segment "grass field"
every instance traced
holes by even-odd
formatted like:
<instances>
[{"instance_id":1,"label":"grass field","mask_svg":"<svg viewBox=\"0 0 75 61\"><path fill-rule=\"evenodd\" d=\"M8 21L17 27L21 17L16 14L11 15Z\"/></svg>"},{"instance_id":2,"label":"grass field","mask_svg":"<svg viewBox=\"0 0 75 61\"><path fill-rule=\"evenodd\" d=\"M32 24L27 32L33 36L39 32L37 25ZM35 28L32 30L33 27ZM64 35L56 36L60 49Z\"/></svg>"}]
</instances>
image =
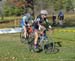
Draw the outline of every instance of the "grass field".
<instances>
[{"instance_id":1,"label":"grass field","mask_svg":"<svg viewBox=\"0 0 75 61\"><path fill-rule=\"evenodd\" d=\"M29 52L28 48L26 47L28 46L20 42L20 35L19 37L20 34L19 33L15 34L8 34L0 35L0 61L75 61L75 33L71 32L60 32L56 31L58 32L54 32L52 36L55 42L56 41L61 41L61 43L62 47L60 47L60 51L58 53L54 54L46 54L43 52L37 53L33 53Z\"/></svg>"}]
</instances>

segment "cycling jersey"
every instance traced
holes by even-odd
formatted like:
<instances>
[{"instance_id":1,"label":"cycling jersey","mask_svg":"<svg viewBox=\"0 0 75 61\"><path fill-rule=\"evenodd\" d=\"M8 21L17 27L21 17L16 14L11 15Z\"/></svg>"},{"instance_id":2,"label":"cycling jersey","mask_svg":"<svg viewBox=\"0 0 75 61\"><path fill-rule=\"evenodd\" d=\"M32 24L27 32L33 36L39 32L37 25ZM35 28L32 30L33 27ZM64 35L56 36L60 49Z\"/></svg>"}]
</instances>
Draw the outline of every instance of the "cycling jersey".
<instances>
[{"instance_id":1,"label":"cycling jersey","mask_svg":"<svg viewBox=\"0 0 75 61\"><path fill-rule=\"evenodd\" d=\"M42 25L42 24L46 26L46 28L48 28L50 24L49 25L48 19L44 18L46 19L42 19L40 15L38 16L37 16L36 20L34 22L34 29L38 29L37 30L39 29L39 24Z\"/></svg>"},{"instance_id":2,"label":"cycling jersey","mask_svg":"<svg viewBox=\"0 0 75 61\"><path fill-rule=\"evenodd\" d=\"M27 16L23 16L22 20L21 21L21 26L25 26L28 22L28 20Z\"/></svg>"},{"instance_id":3,"label":"cycling jersey","mask_svg":"<svg viewBox=\"0 0 75 61\"><path fill-rule=\"evenodd\" d=\"M60 11L58 15L59 20L64 20L64 16L63 12Z\"/></svg>"}]
</instances>

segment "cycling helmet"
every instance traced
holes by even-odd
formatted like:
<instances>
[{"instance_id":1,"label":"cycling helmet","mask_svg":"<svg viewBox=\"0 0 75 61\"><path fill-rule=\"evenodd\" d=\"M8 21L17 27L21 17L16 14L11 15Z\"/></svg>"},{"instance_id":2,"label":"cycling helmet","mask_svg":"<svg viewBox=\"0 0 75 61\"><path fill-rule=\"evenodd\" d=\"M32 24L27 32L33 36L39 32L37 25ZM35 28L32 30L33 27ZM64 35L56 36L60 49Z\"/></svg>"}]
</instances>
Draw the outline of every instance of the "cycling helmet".
<instances>
[{"instance_id":1,"label":"cycling helmet","mask_svg":"<svg viewBox=\"0 0 75 61\"><path fill-rule=\"evenodd\" d=\"M48 14L47 10L42 10L41 9L40 14L44 14L47 15Z\"/></svg>"}]
</instances>

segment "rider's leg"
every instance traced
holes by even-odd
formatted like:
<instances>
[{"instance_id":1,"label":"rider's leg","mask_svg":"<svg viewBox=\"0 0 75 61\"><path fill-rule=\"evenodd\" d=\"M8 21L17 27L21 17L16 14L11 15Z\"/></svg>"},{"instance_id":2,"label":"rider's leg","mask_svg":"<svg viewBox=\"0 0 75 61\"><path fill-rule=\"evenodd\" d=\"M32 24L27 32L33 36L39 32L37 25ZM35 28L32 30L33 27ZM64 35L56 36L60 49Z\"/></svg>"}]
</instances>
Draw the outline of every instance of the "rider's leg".
<instances>
[{"instance_id":1,"label":"rider's leg","mask_svg":"<svg viewBox=\"0 0 75 61\"><path fill-rule=\"evenodd\" d=\"M26 39L27 31L25 25L24 28L24 36Z\"/></svg>"},{"instance_id":2,"label":"rider's leg","mask_svg":"<svg viewBox=\"0 0 75 61\"><path fill-rule=\"evenodd\" d=\"M46 30L45 26L42 26L42 33L45 38L46 36Z\"/></svg>"},{"instance_id":3,"label":"rider's leg","mask_svg":"<svg viewBox=\"0 0 75 61\"><path fill-rule=\"evenodd\" d=\"M62 26L63 26L63 22L64 16L60 16L59 25Z\"/></svg>"},{"instance_id":4,"label":"rider's leg","mask_svg":"<svg viewBox=\"0 0 75 61\"><path fill-rule=\"evenodd\" d=\"M34 48L37 48L38 37L38 33L37 29L34 33Z\"/></svg>"}]
</instances>

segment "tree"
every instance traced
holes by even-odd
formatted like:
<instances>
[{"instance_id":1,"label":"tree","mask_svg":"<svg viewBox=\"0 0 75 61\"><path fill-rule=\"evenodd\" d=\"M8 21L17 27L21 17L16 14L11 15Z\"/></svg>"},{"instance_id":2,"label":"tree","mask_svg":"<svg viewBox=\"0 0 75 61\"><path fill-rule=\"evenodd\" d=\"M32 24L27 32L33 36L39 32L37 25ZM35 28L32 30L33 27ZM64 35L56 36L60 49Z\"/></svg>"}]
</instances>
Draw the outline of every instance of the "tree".
<instances>
[{"instance_id":1,"label":"tree","mask_svg":"<svg viewBox=\"0 0 75 61\"><path fill-rule=\"evenodd\" d=\"M67 0L66 7L66 11L68 11L73 10L74 6L73 8L72 0Z\"/></svg>"},{"instance_id":2,"label":"tree","mask_svg":"<svg viewBox=\"0 0 75 61\"><path fill-rule=\"evenodd\" d=\"M26 4L25 9L26 7L26 12L28 12L28 8L31 9L31 13L34 18L34 0L26 0Z\"/></svg>"},{"instance_id":3,"label":"tree","mask_svg":"<svg viewBox=\"0 0 75 61\"><path fill-rule=\"evenodd\" d=\"M7 6L15 10L12 11L12 12L16 10L17 10L19 11L16 13L14 13L14 15L19 13L19 12L24 13L28 12L32 13L33 17L34 15L34 10L38 15L38 13L41 9L45 9L51 12L52 11L53 13L54 9L56 11L58 11L62 9L68 11L73 9L73 4L72 3L74 2L71 2L75 0L7 0L7 4L4 4L6 5L4 6L9 5ZM16 7L17 8L12 8L12 7ZM21 10L20 11L20 9L21 9Z\"/></svg>"},{"instance_id":4,"label":"tree","mask_svg":"<svg viewBox=\"0 0 75 61\"><path fill-rule=\"evenodd\" d=\"M17 15L15 16L22 15L24 12L24 7L23 9L24 5L24 2L21 0L22 1L18 0L20 1L16 0L7 0L6 4L5 2L4 10L5 16Z\"/></svg>"},{"instance_id":5,"label":"tree","mask_svg":"<svg viewBox=\"0 0 75 61\"><path fill-rule=\"evenodd\" d=\"M66 2L66 0L53 0L53 5L55 10L59 10L64 9L65 4Z\"/></svg>"}]
</instances>

